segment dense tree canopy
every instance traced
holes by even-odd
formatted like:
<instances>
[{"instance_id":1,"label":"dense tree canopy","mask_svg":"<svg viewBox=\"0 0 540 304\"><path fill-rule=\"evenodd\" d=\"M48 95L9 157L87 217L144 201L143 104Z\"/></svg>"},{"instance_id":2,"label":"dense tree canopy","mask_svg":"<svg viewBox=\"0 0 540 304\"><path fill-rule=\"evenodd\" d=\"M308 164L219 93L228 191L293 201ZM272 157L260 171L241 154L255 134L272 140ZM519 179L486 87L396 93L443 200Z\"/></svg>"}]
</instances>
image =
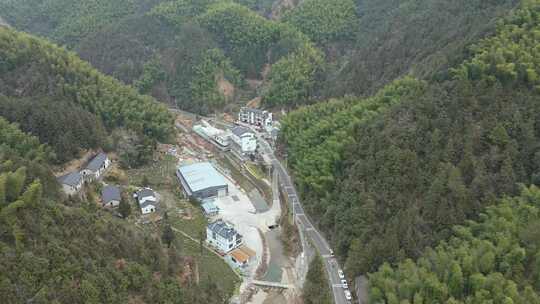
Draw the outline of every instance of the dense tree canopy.
<instances>
[{"instance_id":1,"label":"dense tree canopy","mask_svg":"<svg viewBox=\"0 0 540 304\"><path fill-rule=\"evenodd\" d=\"M36 98L49 97L66 100L92 113L101 119L107 128L125 127L158 140L167 140L172 135L173 129L172 117L164 106L159 105L151 97L139 95L135 90L122 84L116 80L100 73L71 53L44 40L6 28L0 28L0 85L0 91L8 97L27 97Z\"/></svg>"},{"instance_id":2,"label":"dense tree canopy","mask_svg":"<svg viewBox=\"0 0 540 304\"><path fill-rule=\"evenodd\" d=\"M96 149L106 146L106 132L101 121L94 115L68 102L60 100L52 100L44 97L40 100L0 97L0 116L2 116L10 121L19 123L21 129L27 132L38 136L41 142L46 143L54 149L56 157L56 161L63 162L77 157L81 149Z\"/></svg>"},{"instance_id":3,"label":"dense tree canopy","mask_svg":"<svg viewBox=\"0 0 540 304\"><path fill-rule=\"evenodd\" d=\"M534 0L517 11L500 26L496 35L479 43L471 59L454 69L455 79L441 81L421 82L409 79L396 82L373 97L366 99L345 99L308 107L292 113L283 121L282 142L287 144L288 161L296 176L296 180L307 208L319 221L319 225L328 232L340 255L346 262L347 271L354 275L376 270L383 262L394 263L408 257L418 257L424 248L448 237L452 226L473 218L497 197L517 193L516 183L538 184L540 134L539 97L535 88L526 78L519 78L508 85L505 73L497 74L496 64L474 77L468 77L472 65L488 66L492 57L484 55L496 44L501 53L508 55L506 65L522 66L522 58L529 58L528 62L536 62L538 55L532 45L538 45L538 38L534 34L539 25L529 21L525 31L518 16L536 16L539 6ZM511 43L498 43L513 30L517 33ZM520 56L510 56L513 52Z\"/></svg>"},{"instance_id":4,"label":"dense tree canopy","mask_svg":"<svg viewBox=\"0 0 540 304\"><path fill-rule=\"evenodd\" d=\"M357 21L356 6L353 0L336 0L332 1L320 0L307 0L302 2L297 7L287 12L283 19L304 33L314 41L322 44L354 38L354 33L358 26Z\"/></svg>"},{"instance_id":5,"label":"dense tree canopy","mask_svg":"<svg viewBox=\"0 0 540 304\"><path fill-rule=\"evenodd\" d=\"M456 303L526 303L535 304L540 303L539 249L540 245L539 231L540 219L540 191L537 187L523 188L521 196L504 199L481 214L478 221L471 221L464 225L454 227L452 236L448 241L443 242L433 249L429 249L415 262L409 259L392 268L389 264L384 264L378 271L370 276L370 303Z\"/></svg>"},{"instance_id":6,"label":"dense tree canopy","mask_svg":"<svg viewBox=\"0 0 540 304\"><path fill-rule=\"evenodd\" d=\"M180 284L179 277L184 270L182 251L175 247L174 240L170 244L171 249L166 249L159 238L97 208L96 202L83 202L77 199L65 200L58 194L58 184L48 167L53 156L50 148L39 143L38 139L20 131L17 126L0 117L0 293L4 303L127 303L131 301L141 301L147 303L221 303L233 293L216 284L209 278L202 278L200 284L193 284L188 287Z\"/></svg>"},{"instance_id":7,"label":"dense tree canopy","mask_svg":"<svg viewBox=\"0 0 540 304\"><path fill-rule=\"evenodd\" d=\"M375 93L387 84L398 78L409 75L422 79L445 78L447 69L460 63L467 54L467 48L473 43L494 31L496 22L518 4L520 0L487 1L483 0L459 0L453 1L437 0L364 0L356 1L359 20L357 24L355 42L353 46L345 48L345 53L337 59L332 70L328 71L325 95L333 97L348 94L360 96L368 96Z\"/></svg>"}]
</instances>

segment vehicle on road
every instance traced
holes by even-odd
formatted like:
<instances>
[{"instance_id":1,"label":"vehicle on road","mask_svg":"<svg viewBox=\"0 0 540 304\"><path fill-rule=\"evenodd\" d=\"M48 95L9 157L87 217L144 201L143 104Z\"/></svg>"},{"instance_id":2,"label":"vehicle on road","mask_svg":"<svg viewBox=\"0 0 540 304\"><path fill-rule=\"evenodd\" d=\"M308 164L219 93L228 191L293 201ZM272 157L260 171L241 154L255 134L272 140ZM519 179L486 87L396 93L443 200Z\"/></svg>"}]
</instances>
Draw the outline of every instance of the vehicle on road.
<instances>
[{"instance_id":1,"label":"vehicle on road","mask_svg":"<svg viewBox=\"0 0 540 304\"><path fill-rule=\"evenodd\" d=\"M340 268L338 271L339 278L341 279L345 279L345 277L343 272Z\"/></svg>"},{"instance_id":2,"label":"vehicle on road","mask_svg":"<svg viewBox=\"0 0 540 304\"><path fill-rule=\"evenodd\" d=\"M351 292L348 290L346 290L344 291L346 299L350 301L352 299Z\"/></svg>"},{"instance_id":3,"label":"vehicle on road","mask_svg":"<svg viewBox=\"0 0 540 304\"><path fill-rule=\"evenodd\" d=\"M348 284L346 280L344 279L341 280L342 286L344 289L348 289Z\"/></svg>"}]
</instances>

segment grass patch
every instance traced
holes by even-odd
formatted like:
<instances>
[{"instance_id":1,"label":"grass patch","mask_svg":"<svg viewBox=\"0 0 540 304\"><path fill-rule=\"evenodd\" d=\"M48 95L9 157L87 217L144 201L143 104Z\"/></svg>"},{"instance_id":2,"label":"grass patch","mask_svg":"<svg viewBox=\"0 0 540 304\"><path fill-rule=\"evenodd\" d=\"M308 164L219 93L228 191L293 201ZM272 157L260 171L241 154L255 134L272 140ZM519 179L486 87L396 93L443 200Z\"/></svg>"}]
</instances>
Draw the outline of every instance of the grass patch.
<instances>
[{"instance_id":1,"label":"grass patch","mask_svg":"<svg viewBox=\"0 0 540 304\"><path fill-rule=\"evenodd\" d=\"M207 222L200 207L191 204L184 197L181 191L180 186L176 177L177 160L174 156L165 155L159 160L141 168L126 171L127 179L130 186L142 186L142 182L146 178L150 185L161 197L160 206L167 211L171 225L196 239L200 239L202 231L205 239L205 234ZM228 296L232 296L240 283L239 279L227 263L204 247L201 255L200 244L190 239L179 233L175 233L176 237L176 245L182 256L189 256L194 258L197 262L199 273L200 282L202 283L211 281L217 285L219 289L226 293ZM192 217L186 220L178 211L180 208Z\"/></svg>"},{"instance_id":2,"label":"grass patch","mask_svg":"<svg viewBox=\"0 0 540 304\"><path fill-rule=\"evenodd\" d=\"M224 291L227 295L232 296L240 282L240 280L231 268L219 257L204 247L201 255L200 245L192 240L188 239L180 233L176 233L178 242L177 243L183 255L190 256L194 258L197 262L199 271L199 275L201 283L210 280L217 284L218 288Z\"/></svg>"}]
</instances>

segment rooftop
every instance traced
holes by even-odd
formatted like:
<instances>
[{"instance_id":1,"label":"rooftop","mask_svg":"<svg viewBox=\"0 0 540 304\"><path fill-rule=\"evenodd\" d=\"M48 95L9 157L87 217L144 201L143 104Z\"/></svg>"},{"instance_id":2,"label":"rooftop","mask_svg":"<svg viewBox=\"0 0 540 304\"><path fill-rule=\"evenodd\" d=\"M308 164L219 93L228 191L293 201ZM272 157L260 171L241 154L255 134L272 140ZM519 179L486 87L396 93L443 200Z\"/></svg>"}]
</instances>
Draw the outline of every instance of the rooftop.
<instances>
[{"instance_id":1,"label":"rooftop","mask_svg":"<svg viewBox=\"0 0 540 304\"><path fill-rule=\"evenodd\" d=\"M213 201L206 201L201 205L203 209L206 214L216 213L219 212L219 208L215 205Z\"/></svg>"},{"instance_id":2,"label":"rooftop","mask_svg":"<svg viewBox=\"0 0 540 304\"><path fill-rule=\"evenodd\" d=\"M258 114L263 114L267 111L264 111L259 109L247 107L242 107L241 110L241 112L250 112Z\"/></svg>"},{"instance_id":3,"label":"rooftop","mask_svg":"<svg viewBox=\"0 0 540 304\"><path fill-rule=\"evenodd\" d=\"M232 133L237 136L240 137L245 134L247 133L251 133L251 131L247 128L240 126L238 126L232 129Z\"/></svg>"},{"instance_id":4,"label":"rooftop","mask_svg":"<svg viewBox=\"0 0 540 304\"><path fill-rule=\"evenodd\" d=\"M229 253L236 261L237 261L241 263L245 263L249 261L250 257L250 256L246 254L246 253L239 249L236 249Z\"/></svg>"},{"instance_id":5,"label":"rooftop","mask_svg":"<svg viewBox=\"0 0 540 304\"><path fill-rule=\"evenodd\" d=\"M179 172L187 183L191 191L194 192L213 187L227 186L227 183L225 179L213 166L213 165L207 162L203 162L179 167L178 170Z\"/></svg>"},{"instance_id":6,"label":"rooftop","mask_svg":"<svg viewBox=\"0 0 540 304\"><path fill-rule=\"evenodd\" d=\"M208 228L213 232L230 241L232 240L236 234L238 239L240 236L233 227L229 226L228 224L221 220L218 220L208 225Z\"/></svg>"},{"instance_id":7,"label":"rooftop","mask_svg":"<svg viewBox=\"0 0 540 304\"><path fill-rule=\"evenodd\" d=\"M137 196L138 200L141 200L146 197L155 197L155 194L153 190L149 188L143 188L138 191L137 192Z\"/></svg>"},{"instance_id":8,"label":"rooftop","mask_svg":"<svg viewBox=\"0 0 540 304\"><path fill-rule=\"evenodd\" d=\"M107 185L102 190L102 202L106 204L114 200L119 201L121 200L121 193L119 188L115 186Z\"/></svg>"},{"instance_id":9,"label":"rooftop","mask_svg":"<svg viewBox=\"0 0 540 304\"><path fill-rule=\"evenodd\" d=\"M57 180L62 184L68 185L71 186L78 186L82 179L82 175L78 172L72 172L65 175L58 177Z\"/></svg>"},{"instance_id":10,"label":"rooftop","mask_svg":"<svg viewBox=\"0 0 540 304\"><path fill-rule=\"evenodd\" d=\"M85 168L95 172L101 167L107 158L107 155L104 153L100 153L94 157L89 163Z\"/></svg>"}]
</instances>

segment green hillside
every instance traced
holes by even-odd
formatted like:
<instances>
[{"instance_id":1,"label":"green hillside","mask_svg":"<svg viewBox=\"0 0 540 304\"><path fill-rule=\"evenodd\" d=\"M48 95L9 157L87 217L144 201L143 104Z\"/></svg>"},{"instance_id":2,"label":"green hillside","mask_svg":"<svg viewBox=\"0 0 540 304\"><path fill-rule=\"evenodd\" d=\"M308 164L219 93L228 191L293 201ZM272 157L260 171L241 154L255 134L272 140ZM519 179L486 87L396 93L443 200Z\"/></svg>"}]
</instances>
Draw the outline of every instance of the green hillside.
<instances>
[{"instance_id":1,"label":"green hillside","mask_svg":"<svg viewBox=\"0 0 540 304\"><path fill-rule=\"evenodd\" d=\"M139 135L153 140L168 141L173 134L173 124L172 117L164 106L160 105L151 97L140 95L133 89L108 76L102 74L80 59L74 54L44 40L0 26L0 87L1 97L0 114L13 122L18 122L24 130L39 136L41 141L49 144L56 150L59 162L74 158L80 148L105 148L106 130L110 131L116 128L127 128ZM65 125L73 126L65 133Z\"/></svg>"},{"instance_id":2,"label":"green hillside","mask_svg":"<svg viewBox=\"0 0 540 304\"><path fill-rule=\"evenodd\" d=\"M540 244L539 234L540 214L540 191L537 187L523 188L521 196L504 199L481 214L478 221L472 221L462 226L453 226L453 235L448 241L443 242L433 249L428 249L416 263L409 259L399 264L394 270L389 264L382 265L378 272L370 276L370 303L450 303L454 304L465 303L526 303L533 304L540 303L539 288L539 258L538 251Z\"/></svg>"},{"instance_id":3,"label":"green hillside","mask_svg":"<svg viewBox=\"0 0 540 304\"><path fill-rule=\"evenodd\" d=\"M289 162L307 208L331 238L350 273L355 275L376 270L384 262L392 263L419 256L425 248L447 238L453 226L474 218L497 197L517 194L517 183L537 184L540 165L537 158L540 141L539 117L540 103L535 76L540 70L537 50L540 4L533 0L513 13L499 25L495 36L481 41L472 48L470 58L448 71L451 80L423 82L408 78L396 81L369 99L347 98L304 108L290 114L285 118L282 135Z\"/></svg>"}]
</instances>

